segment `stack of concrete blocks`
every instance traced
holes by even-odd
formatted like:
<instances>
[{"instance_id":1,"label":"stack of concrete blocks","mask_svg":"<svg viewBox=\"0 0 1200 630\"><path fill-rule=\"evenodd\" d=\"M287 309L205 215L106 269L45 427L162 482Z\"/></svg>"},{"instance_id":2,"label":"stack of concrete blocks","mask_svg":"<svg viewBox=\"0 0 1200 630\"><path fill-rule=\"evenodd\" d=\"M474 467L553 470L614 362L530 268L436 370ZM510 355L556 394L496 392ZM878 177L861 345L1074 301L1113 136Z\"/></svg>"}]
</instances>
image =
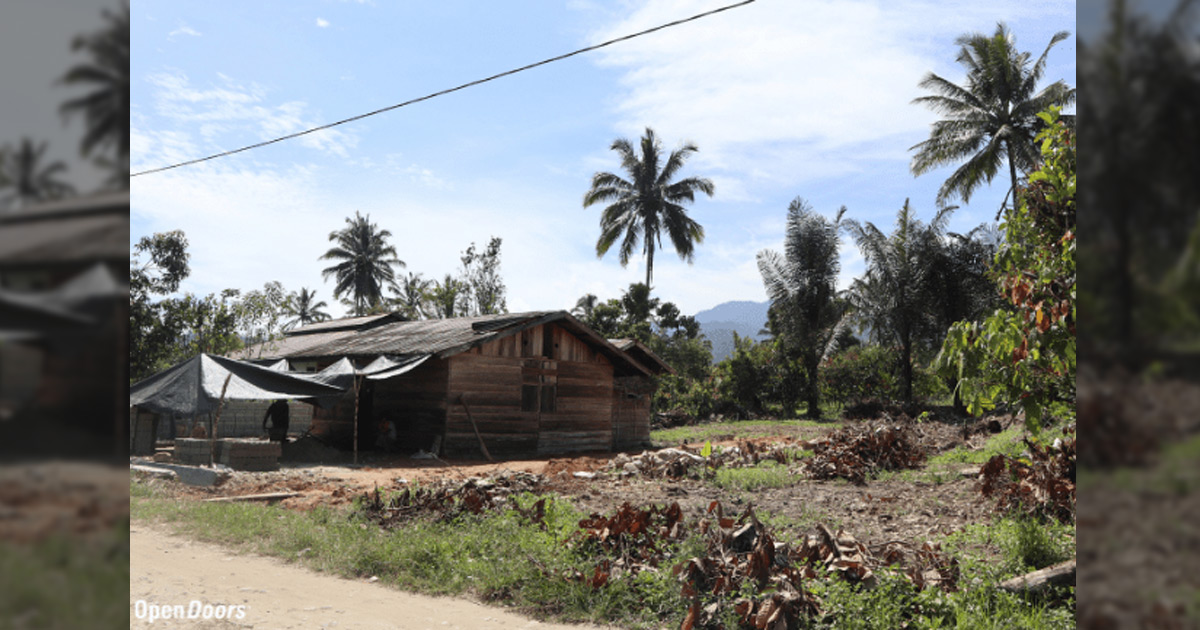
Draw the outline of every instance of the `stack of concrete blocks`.
<instances>
[{"instance_id":1,"label":"stack of concrete blocks","mask_svg":"<svg viewBox=\"0 0 1200 630\"><path fill-rule=\"evenodd\" d=\"M278 460L281 454L281 443L250 439L217 439L213 455L214 461L235 470L254 471L268 471L279 470ZM180 438L175 441L175 460L180 463L194 465L208 465L210 454L210 440L206 439Z\"/></svg>"}]
</instances>

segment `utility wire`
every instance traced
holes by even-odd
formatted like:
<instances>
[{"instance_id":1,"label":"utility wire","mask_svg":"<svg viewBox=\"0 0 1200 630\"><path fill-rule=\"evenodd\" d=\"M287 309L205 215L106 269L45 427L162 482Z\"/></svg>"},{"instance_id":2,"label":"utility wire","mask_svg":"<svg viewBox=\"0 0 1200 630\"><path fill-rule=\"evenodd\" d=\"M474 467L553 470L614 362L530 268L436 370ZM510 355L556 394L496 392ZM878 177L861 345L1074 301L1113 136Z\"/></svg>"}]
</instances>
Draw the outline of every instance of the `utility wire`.
<instances>
[{"instance_id":1,"label":"utility wire","mask_svg":"<svg viewBox=\"0 0 1200 630\"><path fill-rule=\"evenodd\" d=\"M196 159L134 173L130 177L152 174L203 162L258 148L338 126L380 114L507 76L515 74L577 55L596 50L617 43L629 40L749 4L756 0L744 0L744 1L712 10L635 33L610 40L541 61L410 100L366 113L258 143Z\"/></svg>"}]
</instances>

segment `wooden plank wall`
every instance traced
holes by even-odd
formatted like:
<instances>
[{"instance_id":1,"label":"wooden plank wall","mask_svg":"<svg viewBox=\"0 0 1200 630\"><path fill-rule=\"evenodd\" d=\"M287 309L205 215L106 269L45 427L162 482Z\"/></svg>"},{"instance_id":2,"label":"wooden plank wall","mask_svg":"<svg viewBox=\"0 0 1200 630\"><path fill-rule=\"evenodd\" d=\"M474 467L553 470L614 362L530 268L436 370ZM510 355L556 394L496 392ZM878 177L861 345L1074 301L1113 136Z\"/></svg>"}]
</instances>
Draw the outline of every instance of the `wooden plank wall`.
<instances>
[{"instance_id":1,"label":"wooden plank wall","mask_svg":"<svg viewBox=\"0 0 1200 630\"><path fill-rule=\"evenodd\" d=\"M431 449L434 437L442 434L445 420L448 361L431 357L420 366L403 375L386 380L370 382L373 393L371 402L360 401L360 414L369 413L371 418L363 417L360 426L360 447L365 449L373 448L377 424L386 417L396 422L398 439L396 450L407 452ZM352 449L354 402L353 393L342 396L335 408L314 410L312 420L313 432L338 447Z\"/></svg>"},{"instance_id":2,"label":"wooden plank wall","mask_svg":"<svg viewBox=\"0 0 1200 630\"><path fill-rule=\"evenodd\" d=\"M656 385L650 378L634 376L617 378L613 392L613 449L617 450L645 446L650 440L650 399Z\"/></svg>"},{"instance_id":3,"label":"wooden plank wall","mask_svg":"<svg viewBox=\"0 0 1200 630\"><path fill-rule=\"evenodd\" d=\"M613 367L607 358L565 330L553 324L547 324L486 344L450 358L445 444L443 451L450 456L480 456L479 444L460 398L464 393L473 418L489 451L499 457L610 449L612 445L612 411ZM523 407L523 389L527 398Z\"/></svg>"},{"instance_id":4,"label":"wooden plank wall","mask_svg":"<svg viewBox=\"0 0 1200 630\"><path fill-rule=\"evenodd\" d=\"M430 451L435 437L443 433L448 405L446 392L449 364L448 360L431 357L415 369L403 375L382 381L375 381L374 394L374 413L377 420L390 419L397 424L397 450L407 452Z\"/></svg>"}]
</instances>

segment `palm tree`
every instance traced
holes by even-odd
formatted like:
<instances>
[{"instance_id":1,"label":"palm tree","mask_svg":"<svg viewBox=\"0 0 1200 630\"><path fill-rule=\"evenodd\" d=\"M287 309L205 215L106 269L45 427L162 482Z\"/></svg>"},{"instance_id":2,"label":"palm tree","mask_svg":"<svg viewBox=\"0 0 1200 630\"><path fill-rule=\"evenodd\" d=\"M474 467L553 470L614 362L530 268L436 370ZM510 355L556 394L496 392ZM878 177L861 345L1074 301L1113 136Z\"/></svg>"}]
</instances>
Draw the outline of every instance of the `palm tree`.
<instances>
[{"instance_id":1,"label":"palm tree","mask_svg":"<svg viewBox=\"0 0 1200 630\"><path fill-rule=\"evenodd\" d=\"M660 166L662 148L652 129L647 128L640 142L641 155L637 154L631 142L623 138L615 140L610 147L621 156L621 165L629 179L607 172L599 172L593 175L590 189L584 196L583 204L586 208L598 203L610 203L603 211L600 219L601 233L596 246L597 256L602 257L618 239L623 239L619 251L621 265L626 266L641 240L647 260L646 287L651 286L655 250L661 247L661 233L665 230L680 259L692 263L695 245L704 241L704 228L689 217L681 203L693 202L697 190L711 197L714 193L714 186L710 179L691 177L672 182L690 155L699 149L689 142L671 153Z\"/></svg>"},{"instance_id":2,"label":"palm tree","mask_svg":"<svg viewBox=\"0 0 1200 630\"><path fill-rule=\"evenodd\" d=\"M784 254L764 249L757 256L759 270L789 346L798 354L805 368L806 380L804 390L808 416L814 418L820 415L818 370L822 359L836 337L842 313L837 300L836 282L840 268L838 253L838 237L839 225L846 210L843 206L832 221L814 212L804 199L798 197L789 204Z\"/></svg>"},{"instance_id":3,"label":"palm tree","mask_svg":"<svg viewBox=\"0 0 1200 630\"><path fill-rule=\"evenodd\" d=\"M433 281L433 285L429 292L429 300L433 309L432 316L439 319L455 318L462 315L465 311L466 285L447 273L443 282Z\"/></svg>"},{"instance_id":4,"label":"palm tree","mask_svg":"<svg viewBox=\"0 0 1200 630\"><path fill-rule=\"evenodd\" d=\"M65 197L74 194L74 187L56 177L68 169L62 161L55 161L49 164L41 163L48 146L47 141L36 145L28 138L24 138L16 150L4 149L2 162L0 162L0 181L13 190L0 202L11 207L18 206Z\"/></svg>"},{"instance_id":5,"label":"palm tree","mask_svg":"<svg viewBox=\"0 0 1200 630\"><path fill-rule=\"evenodd\" d=\"M904 400L910 403L913 399L913 352L918 345L936 336L937 322L934 309L929 306L938 302L934 271L947 223L955 207L942 207L928 226L916 219L907 199L897 216L896 226L891 235L885 235L872 223L861 224L853 220L847 220L846 225L865 258L867 269L864 276L854 281L850 290L850 298L858 319L869 326L876 341L894 344L899 347Z\"/></svg>"},{"instance_id":6,"label":"palm tree","mask_svg":"<svg viewBox=\"0 0 1200 630\"><path fill-rule=\"evenodd\" d=\"M392 236L388 230L381 230L366 217L357 212L354 218L346 218L347 228L329 233L329 240L337 244L319 259L342 261L323 270L322 275L327 281L332 275L336 279L334 298L351 295L354 315L362 315L367 313L382 302L382 288L393 283L395 279L393 266L405 267L405 263L398 259L396 249L386 241Z\"/></svg>"},{"instance_id":7,"label":"palm tree","mask_svg":"<svg viewBox=\"0 0 1200 630\"><path fill-rule=\"evenodd\" d=\"M299 292L289 296L285 306L285 313L292 318L283 327L287 329L312 323L327 321L332 317L321 309L329 306L323 301L316 301L316 291L310 291L306 288L302 288Z\"/></svg>"},{"instance_id":8,"label":"palm tree","mask_svg":"<svg viewBox=\"0 0 1200 630\"><path fill-rule=\"evenodd\" d=\"M81 141L81 154L88 155L100 148L115 150L115 173L109 182L128 187L129 125L130 108L129 103L130 18L128 3L118 12L103 11L103 16L108 24L101 30L90 34L77 36L72 43L73 50L84 50L91 56L91 60L71 67L59 82L71 86L86 86L90 90L85 94L66 101L60 107L60 112L65 118L78 113L84 115L86 131Z\"/></svg>"},{"instance_id":9,"label":"palm tree","mask_svg":"<svg viewBox=\"0 0 1200 630\"><path fill-rule=\"evenodd\" d=\"M425 319L428 315L430 297L429 293L434 281L423 279L421 273L410 272L407 276L401 279L392 289L398 294L393 303L405 317L412 320Z\"/></svg>"},{"instance_id":10,"label":"palm tree","mask_svg":"<svg viewBox=\"0 0 1200 630\"><path fill-rule=\"evenodd\" d=\"M984 182L990 183L1003 162L1007 162L1013 192L1017 186L1017 169L1028 173L1036 168L1040 155L1034 139L1041 121L1035 116L1052 105L1065 106L1075 102L1076 92L1060 80L1034 93L1043 73L1047 55L1052 47L1070 35L1065 31L1056 33L1036 62L1030 64L1030 53L1016 51L1014 37L1001 22L992 36L975 33L959 37L956 42L961 48L956 60L967 69L966 84L959 86L933 73L928 73L918 86L936 94L915 99L913 103L921 103L946 117L932 124L930 138L910 148L917 151L909 167L915 176L945 165L966 161L947 179L938 192L937 203L943 205L957 195L966 203L975 189Z\"/></svg>"},{"instance_id":11,"label":"palm tree","mask_svg":"<svg viewBox=\"0 0 1200 630\"><path fill-rule=\"evenodd\" d=\"M597 296L589 293L579 298L571 312L575 317L583 321L588 320L596 307L599 300Z\"/></svg>"}]
</instances>

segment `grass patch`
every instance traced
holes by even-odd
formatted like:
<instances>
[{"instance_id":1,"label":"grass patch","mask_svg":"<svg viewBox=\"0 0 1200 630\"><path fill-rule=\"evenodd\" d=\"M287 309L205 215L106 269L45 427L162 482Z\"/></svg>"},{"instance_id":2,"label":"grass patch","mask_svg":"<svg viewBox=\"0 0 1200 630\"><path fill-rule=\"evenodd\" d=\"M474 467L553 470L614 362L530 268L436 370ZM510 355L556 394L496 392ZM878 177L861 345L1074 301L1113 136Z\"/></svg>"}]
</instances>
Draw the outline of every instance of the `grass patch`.
<instances>
[{"instance_id":1,"label":"grass patch","mask_svg":"<svg viewBox=\"0 0 1200 630\"><path fill-rule=\"evenodd\" d=\"M808 420L781 420L767 421L725 421L651 431L651 441L660 444L676 445L682 443L692 443L723 439L740 439L789 435L793 436L802 432L810 433L839 428L837 423Z\"/></svg>"},{"instance_id":2,"label":"grass patch","mask_svg":"<svg viewBox=\"0 0 1200 630\"><path fill-rule=\"evenodd\" d=\"M713 479L713 484L719 487L732 490L754 491L766 488L780 488L789 486L795 483L798 478L785 467L772 460L762 462L753 467L737 468L721 468L717 470Z\"/></svg>"},{"instance_id":3,"label":"grass patch","mask_svg":"<svg viewBox=\"0 0 1200 630\"><path fill-rule=\"evenodd\" d=\"M111 531L97 538L81 539L59 536L32 545L0 544L0 580L4 585L0 606L12 627L56 629L125 627L128 620L127 600L129 572L129 550L128 523L122 523ZM9 627L0 620L0 627Z\"/></svg>"},{"instance_id":4,"label":"grass patch","mask_svg":"<svg viewBox=\"0 0 1200 630\"><path fill-rule=\"evenodd\" d=\"M1015 457L1021 453L1025 448L1022 438L1025 434L1024 425L1015 424L1005 430L989 437L981 449L975 450L964 447L958 447L930 458L927 463L931 467L942 467L953 464L982 464L996 455L1002 454Z\"/></svg>"},{"instance_id":5,"label":"grass patch","mask_svg":"<svg viewBox=\"0 0 1200 630\"><path fill-rule=\"evenodd\" d=\"M592 551L565 543L577 530L582 514L566 501L548 499L544 529L531 524L514 511L462 517L447 523L416 519L388 532L351 511L320 509L301 513L267 505L182 501L169 498L145 483L131 483L131 508L136 518L165 521L189 535L302 563L313 569L350 577L376 576L385 583L411 591L449 595L468 594L483 600L513 606L535 617L618 625L627 628L675 627L683 618L687 605L680 595L680 583L669 567L703 552L705 544L699 533L660 549L670 557L658 570L615 576L602 588L592 588L583 581L566 579L569 575L591 576L598 560ZM917 593L903 577L886 569L879 571L879 586L873 591L860 590L836 579L807 581L822 599L827 615L804 627L823 628L1004 628L1015 627L1045 630L1074 627L1073 609L1026 603L1023 599L995 591L996 582L1024 572L1029 567L1074 552L1074 529L1067 526L999 519L989 524L972 526L946 539L945 548L961 560L962 592L946 594L933 589ZM733 487L748 490L793 482L784 466L771 462L752 468L719 470ZM815 509L794 518L761 513L759 517L777 532L778 539L791 541L823 522L836 529L840 525ZM540 497L525 494L516 499L525 508ZM731 617L725 627L739 627Z\"/></svg>"},{"instance_id":6,"label":"grass patch","mask_svg":"<svg viewBox=\"0 0 1200 630\"><path fill-rule=\"evenodd\" d=\"M436 595L468 594L485 601L504 602L532 615L578 622L621 623L629 627L658 627L664 619L679 618L684 607L675 578L669 571L647 572L612 582L603 589L594 589L584 583L563 578L576 573L591 576L595 561L575 553L563 543L584 515L565 501L547 500L546 530L528 524L514 512L462 517L450 522L416 520L390 532L351 513L320 509L305 513L267 505L181 501L158 496L153 490L137 489L131 485L131 507L136 518L165 521L189 536L300 562L312 569L346 577L378 577L380 581L407 590ZM527 506L537 498L527 495L519 500Z\"/></svg>"}]
</instances>

